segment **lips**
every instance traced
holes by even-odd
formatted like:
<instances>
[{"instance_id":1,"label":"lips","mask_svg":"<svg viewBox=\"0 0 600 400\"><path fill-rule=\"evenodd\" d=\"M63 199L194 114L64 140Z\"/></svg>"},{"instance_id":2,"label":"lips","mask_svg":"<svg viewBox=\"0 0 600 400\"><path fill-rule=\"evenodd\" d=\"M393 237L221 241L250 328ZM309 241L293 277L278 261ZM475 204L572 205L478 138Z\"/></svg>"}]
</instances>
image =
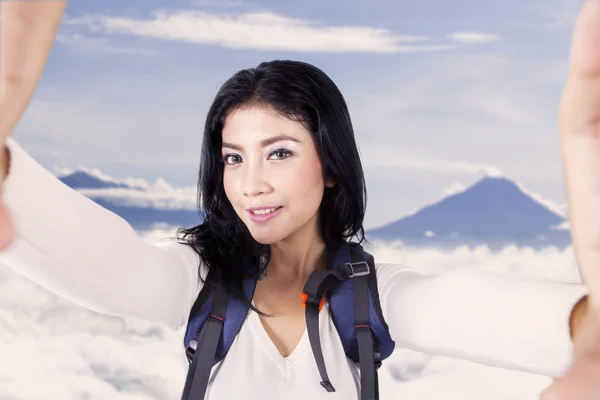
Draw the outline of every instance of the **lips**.
<instances>
[{"instance_id":1,"label":"lips","mask_svg":"<svg viewBox=\"0 0 600 400\"><path fill-rule=\"evenodd\" d=\"M249 211L257 215L262 215L267 214L281 208L281 206L274 206L272 207L266 207L250 208Z\"/></svg>"},{"instance_id":2,"label":"lips","mask_svg":"<svg viewBox=\"0 0 600 400\"><path fill-rule=\"evenodd\" d=\"M269 220L277 215L281 212L282 206L262 206L249 208L248 207L247 211L251 220L257 222L263 222Z\"/></svg>"}]
</instances>

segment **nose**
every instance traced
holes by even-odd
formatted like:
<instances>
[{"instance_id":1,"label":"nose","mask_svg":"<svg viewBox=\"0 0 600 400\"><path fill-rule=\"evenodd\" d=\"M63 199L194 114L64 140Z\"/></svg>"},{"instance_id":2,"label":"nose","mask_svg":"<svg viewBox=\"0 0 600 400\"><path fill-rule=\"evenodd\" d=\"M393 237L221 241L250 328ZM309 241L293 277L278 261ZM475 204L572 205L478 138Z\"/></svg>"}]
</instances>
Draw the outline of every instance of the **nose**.
<instances>
[{"instance_id":1,"label":"nose","mask_svg":"<svg viewBox=\"0 0 600 400\"><path fill-rule=\"evenodd\" d=\"M260 166L256 165L251 166L247 165L245 179L243 183L243 187L244 195L249 197L258 196L266 193L270 190L270 186L267 182L265 175Z\"/></svg>"}]
</instances>

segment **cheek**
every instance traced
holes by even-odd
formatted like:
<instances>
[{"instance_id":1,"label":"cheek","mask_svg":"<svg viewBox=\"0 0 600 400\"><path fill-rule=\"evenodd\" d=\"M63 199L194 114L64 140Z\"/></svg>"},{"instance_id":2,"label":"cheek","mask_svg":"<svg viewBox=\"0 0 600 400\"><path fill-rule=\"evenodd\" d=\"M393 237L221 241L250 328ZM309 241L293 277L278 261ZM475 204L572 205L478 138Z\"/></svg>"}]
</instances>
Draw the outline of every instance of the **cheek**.
<instances>
[{"instance_id":1,"label":"cheek","mask_svg":"<svg viewBox=\"0 0 600 400\"><path fill-rule=\"evenodd\" d=\"M230 203L235 204L232 200L234 198L235 192L235 182L232 175L226 171L224 171L223 176L223 185L225 194Z\"/></svg>"},{"instance_id":2,"label":"cheek","mask_svg":"<svg viewBox=\"0 0 600 400\"><path fill-rule=\"evenodd\" d=\"M297 205L301 207L306 206L314 209L315 204L319 205L323 194L324 186L320 165L317 161L309 162L303 163L287 173L283 174L279 177L279 187L285 188L288 198L292 201L297 198Z\"/></svg>"}]
</instances>

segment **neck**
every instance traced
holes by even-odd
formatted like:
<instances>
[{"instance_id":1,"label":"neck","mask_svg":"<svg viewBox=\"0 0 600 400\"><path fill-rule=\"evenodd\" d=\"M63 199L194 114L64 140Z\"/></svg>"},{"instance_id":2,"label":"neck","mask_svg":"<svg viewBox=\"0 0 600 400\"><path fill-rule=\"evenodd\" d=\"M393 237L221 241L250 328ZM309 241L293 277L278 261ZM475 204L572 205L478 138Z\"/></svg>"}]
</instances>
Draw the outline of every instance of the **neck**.
<instances>
[{"instance_id":1,"label":"neck","mask_svg":"<svg viewBox=\"0 0 600 400\"><path fill-rule=\"evenodd\" d=\"M318 269L325 267L326 259L326 246L316 223L313 227L307 226L284 240L271 246L271 257L267 274L273 275L286 280L295 280L299 279L305 281L312 272Z\"/></svg>"}]
</instances>

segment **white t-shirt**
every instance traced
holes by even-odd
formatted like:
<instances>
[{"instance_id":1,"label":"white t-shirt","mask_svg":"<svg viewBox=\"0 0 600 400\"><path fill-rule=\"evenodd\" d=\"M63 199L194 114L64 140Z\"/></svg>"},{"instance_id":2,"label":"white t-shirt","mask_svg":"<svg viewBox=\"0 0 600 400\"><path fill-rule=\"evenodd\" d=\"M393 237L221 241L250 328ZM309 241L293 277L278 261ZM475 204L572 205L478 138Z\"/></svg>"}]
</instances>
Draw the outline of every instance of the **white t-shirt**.
<instances>
[{"instance_id":1,"label":"white t-shirt","mask_svg":"<svg viewBox=\"0 0 600 400\"><path fill-rule=\"evenodd\" d=\"M199 257L187 246L170 239L151 244L141 239L126 221L65 185L32 158L10 137L11 166L4 188L4 196L19 236L11 249L0 254L0 260L38 284L75 303L97 312L115 316L139 318L165 325L180 332L185 329L191 307L201 287L198 277ZM376 264L377 277L383 314L397 347L438 355L464 359L488 365L553 376L560 375L570 362L572 349L567 322L573 306L587 291L583 285L544 282L514 278L479 270L460 268L438 275L422 275L406 266L391 264ZM320 378L306 332L291 355L285 358L280 355L255 313L250 312L225 359L213 368L207 399L280 400L341 400L360 399L358 367L347 358L326 306L320 314L320 333L325 361L335 393L327 393L320 385Z\"/></svg>"}]
</instances>

